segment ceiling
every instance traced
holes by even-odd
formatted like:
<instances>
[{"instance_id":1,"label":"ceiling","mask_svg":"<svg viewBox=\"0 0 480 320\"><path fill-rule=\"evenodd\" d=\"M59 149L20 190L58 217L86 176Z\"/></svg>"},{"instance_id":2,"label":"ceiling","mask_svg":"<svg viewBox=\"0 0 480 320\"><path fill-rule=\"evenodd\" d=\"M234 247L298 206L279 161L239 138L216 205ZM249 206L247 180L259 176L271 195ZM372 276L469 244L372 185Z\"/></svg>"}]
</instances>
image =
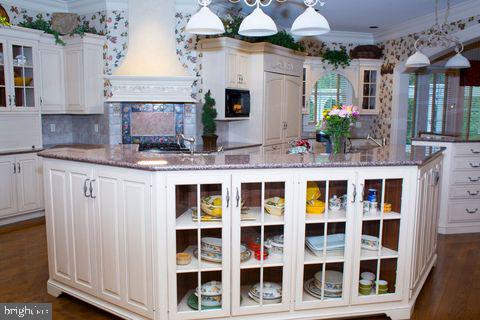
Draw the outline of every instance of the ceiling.
<instances>
[{"instance_id":1,"label":"ceiling","mask_svg":"<svg viewBox=\"0 0 480 320\"><path fill-rule=\"evenodd\" d=\"M332 30L339 31L360 32L375 33L415 18L434 13L434 0L324 0L325 4L322 8L318 3L315 8L325 16L329 22ZM288 0L279 4L276 0L273 0L272 4L263 10L272 17L278 25L288 28L291 26L295 18L302 13L305 8L303 0ZM212 6L218 6L225 7L227 3L229 7L242 8L242 12L247 13L251 12L252 8L248 7L243 0L236 4L232 4L225 0L212 0ZM469 0L450 0L453 6ZM446 0L440 0L441 4L440 9L446 8ZM370 29L369 26L378 26L378 29Z\"/></svg>"}]
</instances>

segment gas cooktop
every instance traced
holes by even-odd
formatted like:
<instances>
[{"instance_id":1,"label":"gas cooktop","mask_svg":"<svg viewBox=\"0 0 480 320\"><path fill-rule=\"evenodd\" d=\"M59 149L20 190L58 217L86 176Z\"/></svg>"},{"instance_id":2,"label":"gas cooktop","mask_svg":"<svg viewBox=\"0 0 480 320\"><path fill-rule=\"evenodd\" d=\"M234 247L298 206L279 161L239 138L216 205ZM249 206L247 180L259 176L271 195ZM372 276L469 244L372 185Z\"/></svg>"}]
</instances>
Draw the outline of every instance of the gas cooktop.
<instances>
[{"instance_id":1,"label":"gas cooktop","mask_svg":"<svg viewBox=\"0 0 480 320\"><path fill-rule=\"evenodd\" d=\"M139 145L139 151L147 152L164 153L177 153L187 152L191 151L182 144L172 143L143 143Z\"/></svg>"}]
</instances>

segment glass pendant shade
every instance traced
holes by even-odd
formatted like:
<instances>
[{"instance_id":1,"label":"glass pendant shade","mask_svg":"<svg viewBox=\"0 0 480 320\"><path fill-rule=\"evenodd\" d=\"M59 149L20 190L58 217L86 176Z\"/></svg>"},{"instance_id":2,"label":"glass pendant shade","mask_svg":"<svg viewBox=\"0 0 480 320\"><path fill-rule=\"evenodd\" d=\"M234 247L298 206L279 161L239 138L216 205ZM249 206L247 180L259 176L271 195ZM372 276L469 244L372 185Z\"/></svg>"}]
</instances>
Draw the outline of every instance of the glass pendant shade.
<instances>
[{"instance_id":1,"label":"glass pendant shade","mask_svg":"<svg viewBox=\"0 0 480 320\"><path fill-rule=\"evenodd\" d=\"M469 68L472 66L471 65L468 59L464 57L461 53L457 53L457 54L448 60L445 66L447 68L454 69L458 69Z\"/></svg>"},{"instance_id":2,"label":"glass pendant shade","mask_svg":"<svg viewBox=\"0 0 480 320\"><path fill-rule=\"evenodd\" d=\"M429 66L430 65L430 61L428 57L426 55L421 52L417 50L414 54L407 59L406 64L407 67L413 67L417 68Z\"/></svg>"},{"instance_id":3,"label":"glass pendant shade","mask_svg":"<svg viewBox=\"0 0 480 320\"><path fill-rule=\"evenodd\" d=\"M239 28L238 33L243 36L252 37L257 37L268 36L278 33L277 28L272 18L265 14L261 8L257 7L251 14L244 18Z\"/></svg>"},{"instance_id":4,"label":"glass pendant shade","mask_svg":"<svg viewBox=\"0 0 480 320\"><path fill-rule=\"evenodd\" d=\"M324 34L330 31L330 27L328 22L325 17L313 9L313 7L308 7L294 22L292 26L291 31L293 35L302 36L312 36Z\"/></svg>"},{"instance_id":5,"label":"glass pendant shade","mask_svg":"<svg viewBox=\"0 0 480 320\"><path fill-rule=\"evenodd\" d=\"M186 32L201 35L214 35L221 34L225 33L224 25L218 16L213 13L207 6L203 6L200 10L191 17L185 29Z\"/></svg>"}]
</instances>

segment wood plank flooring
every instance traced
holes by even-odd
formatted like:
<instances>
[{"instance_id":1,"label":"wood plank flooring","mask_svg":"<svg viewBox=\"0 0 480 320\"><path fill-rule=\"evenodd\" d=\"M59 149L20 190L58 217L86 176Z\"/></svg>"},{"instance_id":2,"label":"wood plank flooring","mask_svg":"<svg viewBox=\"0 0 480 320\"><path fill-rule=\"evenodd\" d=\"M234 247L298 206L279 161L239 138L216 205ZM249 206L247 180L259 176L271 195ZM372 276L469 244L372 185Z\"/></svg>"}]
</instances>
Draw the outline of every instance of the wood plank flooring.
<instances>
[{"instance_id":1,"label":"wood plank flooring","mask_svg":"<svg viewBox=\"0 0 480 320\"><path fill-rule=\"evenodd\" d=\"M47 256L45 227L43 219L37 219L32 221L8 227L0 227L0 302L49 302L53 304L54 320L105 319L119 319L110 314L64 294L58 298L54 298L48 295L46 289L46 283L48 276ZM439 257L437 265L429 277L417 301L412 320L427 320L431 319L440 320L480 320L480 234L461 235L439 236ZM378 320L389 319L383 316L367 318L371 320Z\"/></svg>"}]
</instances>

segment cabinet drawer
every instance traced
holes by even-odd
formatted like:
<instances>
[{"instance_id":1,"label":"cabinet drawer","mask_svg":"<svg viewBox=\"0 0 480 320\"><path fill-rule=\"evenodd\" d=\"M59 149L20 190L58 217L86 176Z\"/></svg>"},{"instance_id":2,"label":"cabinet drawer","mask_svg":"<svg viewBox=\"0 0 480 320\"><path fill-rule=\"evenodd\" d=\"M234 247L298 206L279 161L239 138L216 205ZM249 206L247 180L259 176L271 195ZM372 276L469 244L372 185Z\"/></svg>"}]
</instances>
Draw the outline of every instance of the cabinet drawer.
<instances>
[{"instance_id":1,"label":"cabinet drawer","mask_svg":"<svg viewBox=\"0 0 480 320\"><path fill-rule=\"evenodd\" d=\"M475 156L480 157L480 143L467 143L469 144L457 145L455 147L455 154L458 155L464 155Z\"/></svg>"},{"instance_id":2,"label":"cabinet drawer","mask_svg":"<svg viewBox=\"0 0 480 320\"><path fill-rule=\"evenodd\" d=\"M476 170L480 171L480 157L455 157L453 163L454 170Z\"/></svg>"},{"instance_id":3,"label":"cabinet drawer","mask_svg":"<svg viewBox=\"0 0 480 320\"><path fill-rule=\"evenodd\" d=\"M480 199L480 186L470 185L472 186L461 186L451 187L450 190L450 198L455 199Z\"/></svg>"},{"instance_id":4,"label":"cabinet drawer","mask_svg":"<svg viewBox=\"0 0 480 320\"><path fill-rule=\"evenodd\" d=\"M480 172L476 171L470 172L461 171L457 171L452 174L450 184L453 185L460 185L464 184L475 185L479 185L480 187Z\"/></svg>"},{"instance_id":5,"label":"cabinet drawer","mask_svg":"<svg viewBox=\"0 0 480 320\"><path fill-rule=\"evenodd\" d=\"M450 202L448 206L449 220L451 222L463 222L480 221L480 200L475 200L473 201L462 201Z\"/></svg>"}]
</instances>

